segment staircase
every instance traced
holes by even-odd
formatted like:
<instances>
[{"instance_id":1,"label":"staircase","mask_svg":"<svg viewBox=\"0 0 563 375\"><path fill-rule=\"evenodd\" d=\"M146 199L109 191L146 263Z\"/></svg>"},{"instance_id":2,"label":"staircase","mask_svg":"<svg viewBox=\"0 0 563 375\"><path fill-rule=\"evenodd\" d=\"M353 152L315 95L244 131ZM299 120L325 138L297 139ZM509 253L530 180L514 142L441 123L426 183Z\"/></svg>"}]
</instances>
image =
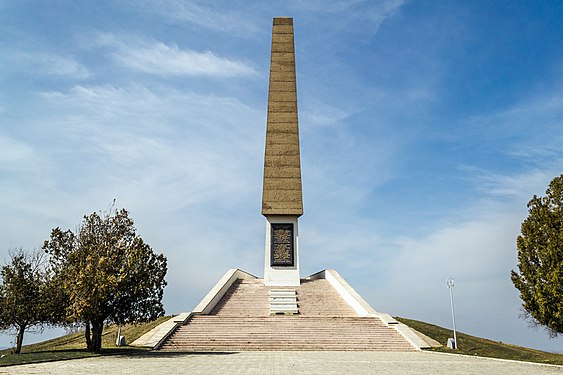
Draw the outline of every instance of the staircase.
<instances>
[{"instance_id":1,"label":"staircase","mask_svg":"<svg viewBox=\"0 0 563 375\"><path fill-rule=\"evenodd\" d=\"M396 331L383 323L378 317L358 317L326 280L303 280L300 286L290 290L296 290L299 309L299 314L291 316L270 316L269 303L269 287L265 287L260 280L239 280L232 285L230 289L209 315L193 315L185 325L179 327L160 348L164 350L203 351L276 350L359 350L382 351L414 351L414 347Z\"/></svg>"},{"instance_id":2,"label":"staircase","mask_svg":"<svg viewBox=\"0 0 563 375\"><path fill-rule=\"evenodd\" d=\"M238 279L231 287L211 312L210 315L250 317L261 316L269 316L268 288L262 284L261 279L249 280L244 280Z\"/></svg>"},{"instance_id":3,"label":"staircase","mask_svg":"<svg viewBox=\"0 0 563 375\"><path fill-rule=\"evenodd\" d=\"M270 315L293 315L298 313L297 294L295 289L269 289L269 309Z\"/></svg>"},{"instance_id":4,"label":"staircase","mask_svg":"<svg viewBox=\"0 0 563 375\"><path fill-rule=\"evenodd\" d=\"M413 351L414 349L403 337L392 329L383 325L377 318L343 317L313 317L283 316L238 318L200 315L192 317L188 324L180 327L161 349L168 350L207 351L273 350L363 350L386 351Z\"/></svg>"}]
</instances>

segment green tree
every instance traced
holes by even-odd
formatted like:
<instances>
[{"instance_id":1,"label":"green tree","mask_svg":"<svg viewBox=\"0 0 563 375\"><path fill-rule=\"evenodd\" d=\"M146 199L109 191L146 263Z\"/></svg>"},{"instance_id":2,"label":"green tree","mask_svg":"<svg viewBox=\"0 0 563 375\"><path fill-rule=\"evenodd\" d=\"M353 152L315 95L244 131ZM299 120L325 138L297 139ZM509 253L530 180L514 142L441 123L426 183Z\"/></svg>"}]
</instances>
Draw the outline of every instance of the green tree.
<instances>
[{"instance_id":1,"label":"green tree","mask_svg":"<svg viewBox=\"0 0 563 375\"><path fill-rule=\"evenodd\" d=\"M40 252L28 253L21 249L10 250L10 261L3 266L1 270L2 283L0 285L0 328L7 330L16 330L16 345L14 353L20 354L25 331L32 327L42 327L46 321L46 309L43 296L46 272L44 266L44 254Z\"/></svg>"},{"instance_id":2,"label":"green tree","mask_svg":"<svg viewBox=\"0 0 563 375\"><path fill-rule=\"evenodd\" d=\"M68 299L65 317L66 323L84 323L86 328L85 335L88 350L101 351L101 340L104 323L111 322L122 324L152 320L164 314L162 299L167 269L166 257L162 254L158 255L136 233L133 221L125 209L118 211L111 210L104 214L93 213L84 217L82 223L76 232L53 229L49 240L45 241L42 249L51 254L51 266Z\"/></svg>"},{"instance_id":3,"label":"green tree","mask_svg":"<svg viewBox=\"0 0 563 375\"><path fill-rule=\"evenodd\" d=\"M517 238L518 260L519 272L511 271L512 284L520 291L520 296L523 302L522 306L526 317L534 324L544 326L552 338L563 332L563 174L551 180L545 197L533 196L528 205L529 214L522 224L521 233Z\"/></svg>"}]
</instances>

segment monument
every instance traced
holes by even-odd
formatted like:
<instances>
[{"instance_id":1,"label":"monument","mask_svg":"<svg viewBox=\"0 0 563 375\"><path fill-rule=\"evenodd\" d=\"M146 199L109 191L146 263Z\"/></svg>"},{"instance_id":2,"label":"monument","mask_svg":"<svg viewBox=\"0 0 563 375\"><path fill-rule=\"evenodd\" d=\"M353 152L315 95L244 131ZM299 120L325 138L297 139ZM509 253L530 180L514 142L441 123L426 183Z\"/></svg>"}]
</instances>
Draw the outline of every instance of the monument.
<instances>
[{"instance_id":1,"label":"monument","mask_svg":"<svg viewBox=\"0 0 563 375\"><path fill-rule=\"evenodd\" d=\"M275 18L273 24L267 118L266 141L265 149L262 204L262 213L266 218L266 234L264 284L268 286L296 286L300 285L298 229L298 219L303 213L297 102L293 22L292 18Z\"/></svg>"},{"instance_id":2,"label":"monument","mask_svg":"<svg viewBox=\"0 0 563 375\"><path fill-rule=\"evenodd\" d=\"M261 350L365 350L410 351L430 346L411 329L385 313L375 311L335 270L326 269L304 278L300 277L299 262L300 255L298 219L303 213L296 83L293 19L280 17L273 20L263 181L262 212L266 220L264 277L260 278L239 269L230 269L192 311L179 314L141 337L131 344L157 349L190 351Z\"/></svg>"}]
</instances>

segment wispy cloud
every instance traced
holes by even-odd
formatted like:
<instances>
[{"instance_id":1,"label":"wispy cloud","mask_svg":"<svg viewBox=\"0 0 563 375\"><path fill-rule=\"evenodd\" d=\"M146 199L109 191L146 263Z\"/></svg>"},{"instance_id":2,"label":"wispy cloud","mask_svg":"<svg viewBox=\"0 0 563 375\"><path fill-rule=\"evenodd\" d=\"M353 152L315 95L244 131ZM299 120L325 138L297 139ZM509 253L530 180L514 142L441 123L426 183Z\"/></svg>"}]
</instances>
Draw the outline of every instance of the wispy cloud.
<instances>
[{"instance_id":1,"label":"wispy cloud","mask_svg":"<svg viewBox=\"0 0 563 375\"><path fill-rule=\"evenodd\" d=\"M286 4L270 4L266 7L250 6L246 3L237 1L225 3L219 7L208 2L198 1L187 2L172 0L165 0L157 3L150 1L141 1L129 2L132 8L148 13L157 14L168 19L180 22L186 22L218 32L245 37L253 37L267 32L255 20L261 17L267 18L284 15L291 16L295 13L299 15L307 14L302 18L317 17L322 17L323 23L329 23L332 27L347 28L350 32L349 23L354 21L356 29L367 30L370 37L377 32L384 21L394 16L405 3L405 0L385 0L375 1L363 0L345 1L337 0L323 1L315 0L290 2ZM328 14L335 17L328 22L324 17ZM290 14L286 14L288 9L292 10Z\"/></svg>"},{"instance_id":2,"label":"wispy cloud","mask_svg":"<svg viewBox=\"0 0 563 375\"><path fill-rule=\"evenodd\" d=\"M464 148L467 154L457 168L463 179L471 184L471 193L492 201L499 200L524 205L535 194L543 194L550 180L561 173L563 161L563 111L561 105L561 90L537 92L505 108L460 120L459 124L450 136L454 135L448 142Z\"/></svg>"},{"instance_id":3,"label":"wispy cloud","mask_svg":"<svg viewBox=\"0 0 563 375\"><path fill-rule=\"evenodd\" d=\"M42 164L26 173L24 185L20 177L15 183L4 179L0 185L0 193L13 199L0 201L0 209L13 215L0 217L0 226L10 235L2 236L2 246L38 246L55 225L73 229L84 213L105 208L115 197L119 205L130 209L141 234L158 251L165 251L170 261L170 276L174 281L167 291L167 295L176 296L183 293L181 289L191 289L190 301L199 299L223 272L234 265L253 270L261 260L262 240L259 211L261 160L265 115L231 97L210 96L159 86L130 85L123 87L110 85L92 86L81 85L67 89L45 92L40 97L42 104L19 121L21 133L41 138L29 151L22 140L0 139L0 145L6 145L22 159L30 151ZM172 296L166 307L174 313L190 307Z\"/></svg>"},{"instance_id":4,"label":"wispy cloud","mask_svg":"<svg viewBox=\"0 0 563 375\"><path fill-rule=\"evenodd\" d=\"M241 61L220 56L210 51L202 52L179 48L176 44L167 44L160 42L142 40L134 38L123 38L110 34L103 34L98 38L99 43L112 48L111 54L118 63L129 68L146 73L164 76L197 76L226 77L247 76L256 74L255 69L247 63Z\"/></svg>"},{"instance_id":5,"label":"wispy cloud","mask_svg":"<svg viewBox=\"0 0 563 375\"><path fill-rule=\"evenodd\" d=\"M306 125L333 126L340 124L348 117L354 114L353 110L340 108L335 105L330 105L321 101L319 98L308 98L307 102L302 105L299 112L301 122L308 124Z\"/></svg>"},{"instance_id":6,"label":"wispy cloud","mask_svg":"<svg viewBox=\"0 0 563 375\"><path fill-rule=\"evenodd\" d=\"M21 70L36 76L46 76L82 80L89 78L91 74L88 68L71 56L65 56L53 53L39 52L31 52L13 51L5 56L4 60L12 63L12 69L17 70Z\"/></svg>"},{"instance_id":7,"label":"wispy cloud","mask_svg":"<svg viewBox=\"0 0 563 375\"><path fill-rule=\"evenodd\" d=\"M52 111L57 113L52 121L46 120L47 124L56 124L56 134L71 140L70 147L81 153L91 154L96 165L105 159L125 168L141 163L147 168L156 167L153 173L160 174L174 167L199 174L190 174L191 181L198 181L209 172L216 172L215 163L220 161L231 165L229 150L236 151L231 145L245 146L241 144L248 141L257 142L262 133L259 128L253 130L252 124L259 125L260 117L256 111L233 98L200 95L188 92L181 92L165 87L151 89L145 86L135 85L125 87L106 86L76 86L67 91L47 92L43 94ZM217 144L226 146L218 148L224 152L217 152ZM234 176L224 181L237 181ZM192 169L184 169L185 166L198 166ZM209 185L201 188L209 191ZM182 175L175 171L172 175ZM239 170L234 165L232 170ZM208 184L214 185L211 179ZM182 160L181 164L174 160ZM165 164L168 168L162 169Z\"/></svg>"},{"instance_id":8,"label":"wispy cloud","mask_svg":"<svg viewBox=\"0 0 563 375\"><path fill-rule=\"evenodd\" d=\"M549 182L560 170L560 164L555 165L547 165L542 169L531 169L519 174L508 174L496 173L490 170L473 167L461 167L459 168L467 174L467 178L471 180L476 190L480 191L483 196L497 199L502 198L518 200L524 204L535 194L538 195L543 194Z\"/></svg>"},{"instance_id":9,"label":"wispy cloud","mask_svg":"<svg viewBox=\"0 0 563 375\"><path fill-rule=\"evenodd\" d=\"M488 113L483 113L467 119L468 130L491 137L495 140L502 139L507 139L514 148L512 152L517 152L517 148L521 146L529 147L530 143L542 149L546 146L551 149L555 141L559 146L563 141L563 134L560 130L563 126L563 91L558 87L553 90L545 90L533 92L508 106Z\"/></svg>"},{"instance_id":10,"label":"wispy cloud","mask_svg":"<svg viewBox=\"0 0 563 375\"><path fill-rule=\"evenodd\" d=\"M253 11L246 3L230 2L221 4L220 9L208 2L196 1L189 1L165 0L157 2L147 0L130 2L130 7L147 13L154 14L182 23L188 22L205 28L223 33L248 36L265 31L252 22L253 17L249 17L248 13Z\"/></svg>"},{"instance_id":11,"label":"wispy cloud","mask_svg":"<svg viewBox=\"0 0 563 375\"><path fill-rule=\"evenodd\" d=\"M512 192L520 182L524 184L519 194L501 202L487 199L478 200L460 212L461 220L446 217L442 225L425 234L417 236L410 233L384 232L380 223L372 219L364 222L355 221L353 228L344 224L340 227L318 229L324 234L318 238L316 231L309 228L307 245L314 247L313 255L317 264L320 259L339 264L339 268L344 275L376 309L400 316L408 316L446 326L451 323L448 294L445 281L449 276L457 280L455 289L458 329L498 340L524 344L523 336L539 342L542 338L542 332L529 332L526 322L519 319L520 300L510 280L510 270L516 268L516 249L515 240L526 212L525 201L518 205L521 195L531 196L532 192L544 188L545 183L536 172L511 178L498 178L495 182L497 190ZM476 316L483 318L493 313L502 321L494 323L482 319L472 319ZM347 221L343 215L343 224Z\"/></svg>"},{"instance_id":12,"label":"wispy cloud","mask_svg":"<svg viewBox=\"0 0 563 375\"><path fill-rule=\"evenodd\" d=\"M259 211L267 93L267 67L272 17L286 15L295 19L305 215L299 219L302 274L335 267L376 309L446 325L451 322L445 277L454 276L460 330L529 345L534 335L518 317L519 299L508 274L516 263L515 238L532 194L543 194L550 179L561 172L563 153L561 72L557 37L560 26L539 13L514 12L516 22L500 25L500 37L491 39L489 33L498 29L503 7L395 0L297 0L289 2L176 0L124 0L83 12L64 6L57 13L41 2L20 2L3 10L9 22L0 23L4 35L0 97L0 249L40 246L54 226L73 229L84 214L106 208L113 199L130 210L140 234L156 251L164 252L170 261L165 301L168 313L190 310L228 268L239 267L262 276L265 222ZM499 38L515 47L537 41L537 59L522 58L521 49L496 50ZM537 341L539 347L560 349L561 341L555 344ZM527 22L542 25L541 29L525 27ZM501 84L508 80L521 82L517 86Z\"/></svg>"},{"instance_id":13,"label":"wispy cloud","mask_svg":"<svg viewBox=\"0 0 563 375\"><path fill-rule=\"evenodd\" d=\"M417 238L398 239L393 250L394 255L379 264L377 269L384 273L381 276L382 284L374 296L378 296L383 309L388 309L397 314L406 314L409 306L416 305L420 319L432 321L444 325L448 325L448 305L445 281L448 277L453 277L457 282L456 292L458 299L458 317L464 330L484 335L486 330L475 321L471 322L470 315L486 315L487 307L499 308L507 313L511 306L517 309L518 303L510 281L510 269L514 268L516 259L515 240L519 227L520 215L513 212L500 212L492 210L461 223L442 227L430 235ZM518 317L506 313L504 317L517 323ZM488 205L483 205L484 210L490 209ZM525 324L521 324L521 328L525 330ZM394 301L392 295L398 296Z\"/></svg>"},{"instance_id":14,"label":"wispy cloud","mask_svg":"<svg viewBox=\"0 0 563 375\"><path fill-rule=\"evenodd\" d=\"M335 0L329 1L315 0L309 1L305 0L301 0L289 5L299 10L304 10L317 13L321 15L326 14L338 15L338 19L334 20L336 22L331 22L331 26L338 25L348 25L354 21L355 26L363 30L369 30L369 35L372 36L377 32L384 21L396 15L400 8L405 4L405 0L383 0L377 1L361 0L347 1Z\"/></svg>"}]
</instances>

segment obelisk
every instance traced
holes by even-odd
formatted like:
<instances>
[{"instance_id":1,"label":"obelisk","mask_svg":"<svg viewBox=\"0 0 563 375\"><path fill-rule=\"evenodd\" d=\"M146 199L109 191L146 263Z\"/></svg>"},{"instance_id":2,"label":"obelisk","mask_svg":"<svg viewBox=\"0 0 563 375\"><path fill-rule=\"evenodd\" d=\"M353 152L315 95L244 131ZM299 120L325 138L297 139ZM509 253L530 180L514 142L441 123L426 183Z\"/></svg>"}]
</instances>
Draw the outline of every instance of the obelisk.
<instances>
[{"instance_id":1,"label":"obelisk","mask_svg":"<svg viewBox=\"0 0 563 375\"><path fill-rule=\"evenodd\" d=\"M298 218L303 214L297 103L293 22L293 18L274 18L273 23L266 137L263 186L262 213L266 219L266 235L264 284L272 286L298 286L300 282L298 234Z\"/></svg>"}]
</instances>

